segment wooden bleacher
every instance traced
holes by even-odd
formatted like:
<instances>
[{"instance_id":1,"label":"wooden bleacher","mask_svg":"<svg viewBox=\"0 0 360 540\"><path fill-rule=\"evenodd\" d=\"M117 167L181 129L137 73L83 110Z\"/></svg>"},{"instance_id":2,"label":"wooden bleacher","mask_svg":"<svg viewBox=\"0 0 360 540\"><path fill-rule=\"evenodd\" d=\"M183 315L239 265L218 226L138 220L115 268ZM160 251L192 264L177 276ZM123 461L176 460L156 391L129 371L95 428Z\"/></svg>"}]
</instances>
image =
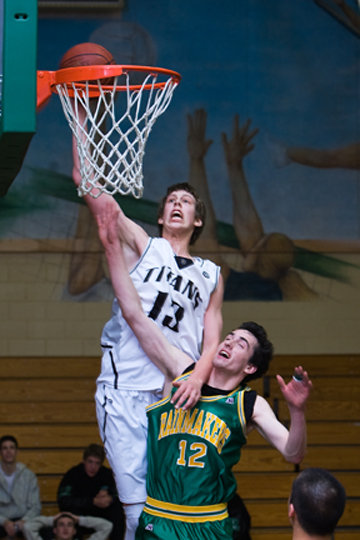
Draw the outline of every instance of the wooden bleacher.
<instances>
[{"instance_id":1,"label":"wooden bleacher","mask_svg":"<svg viewBox=\"0 0 360 540\"><path fill-rule=\"evenodd\" d=\"M289 416L286 404L282 398L275 376L279 372L287 381L292 375L294 366L301 365L308 371L314 387L307 408L308 442L308 450L300 469L312 466L324 467L333 472L346 488L348 499L345 512L339 523L335 538L347 540L360 538L360 376L360 355L302 356L291 355L275 357L268 373L264 379L253 384L259 392L265 394L281 421L288 425ZM258 433L251 433L236 470L239 493L243 498L252 517L252 540L260 540L291 539L291 531L287 518L287 501L292 482L296 475L297 468L283 460L277 451L271 448Z\"/></svg>"},{"instance_id":2,"label":"wooden bleacher","mask_svg":"<svg viewBox=\"0 0 360 540\"><path fill-rule=\"evenodd\" d=\"M20 446L19 458L38 475L44 514L57 513L56 496L57 488L64 471L81 461L83 448L93 442L100 442L96 423L94 402L95 380L98 373L100 359L92 358L0 358L0 430L0 434L13 434L18 438ZM269 373L264 379L254 382L252 386L267 398L285 425L289 420L287 408L281 397L275 376L278 371L286 380L291 376L295 365L303 365L310 374L314 387L307 409L308 431L308 452L301 467L320 466L328 468L344 483L348 497L347 506L336 533L336 540L354 540L360 537L360 356L333 355L329 356L278 356L273 361ZM296 468L287 462L256 433L251 433L236 470L238 489L252 517L252 540L280 540L291 539L291 530L287 518L287 501L292 481L296 475Z\"/></svg>"},{"instance_id":3,"label":"wooden bleacher","mask_svg":"<svg viewBox=\"0 0 360 540\"><path fill-rule=\"evenodd\" d=\"M0 434L14 434L19 441L20 449L18 458L32 469L38 476L42 502L42 512L47 515L57 513L56 494L60 480L65 471L81 461L83 449L92 442L101 443L96 423L94 399L95 381L99 371L100 358L53 358L0 358L0 363L4 376L0 378Z\"/></svg>"}]
</instances>

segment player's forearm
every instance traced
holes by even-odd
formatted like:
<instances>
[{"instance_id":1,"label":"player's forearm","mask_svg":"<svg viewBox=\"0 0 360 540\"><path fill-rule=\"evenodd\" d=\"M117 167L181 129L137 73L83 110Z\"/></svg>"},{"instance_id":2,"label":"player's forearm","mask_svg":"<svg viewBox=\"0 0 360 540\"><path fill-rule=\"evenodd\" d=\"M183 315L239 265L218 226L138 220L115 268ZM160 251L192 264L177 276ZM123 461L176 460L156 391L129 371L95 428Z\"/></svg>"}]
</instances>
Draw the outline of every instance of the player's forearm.
<instances>
[{"instance_id":1,"label":"player's forearm","mask_svg":"<svg viewBox=\"0 0 360 540\"><path fill-rule=\"evenodd\" d=\"M208 381L212 366L212 362L216 352L221 336L223 320L221 311L223 294L223 283L220 275L218 287L213 294L214 295L211 300L212 304L205 315L204 324L204 336L201 354L195 366L194 371L190 378L197 380L201 383L201 386Z\"/></svg>"},{"instance_id":2,"label":"player's forearm","mask_svg":"<svg viewBox=\"0 0 360 540\"><path fill-rule=\"evenodd\" d=\"M206 328L206 321L205 324L205 338L203 344L201 355L196 363L194 370L188 380L196 383L201 391L202 384L204 384L208 381L212 366L212 361L216 352L219 343L222 326L222 322L221 311L215 316L210 329ZM209 334L211 334L211 340L209 335Z\"/></svg>"},{"instance_id":3,"label":"player's forearm","mask_svg":"<svg viewBox=\"0 0 360 540\"><path fill-rule=\"evenodd\" d=\"M154 321L150 319L142 312L141 316L131 317L123 316L133 331L145 353L148 357L164 374L170 381L178 376L194 361L179 349L170 344Z\"/></svg>"},{"instance_id":4,"label":"player's forearm","mask_svg":"<svg viewBox=\"0 0 360 540\"><path fill-rule=\"evenodd\" d=\"M214 347L214 351L203 352L196 364L193 372L189 378L189 380L196 381L200 388L201 388L204 383L206 383L209 377L212 365L212 359L214 355L215 349Z\"/></svg>"},{"instance_id":5,"label":"player's forearm","mask_svg":"<svg viewBox=\"0 0 360 540\"><path fill-rule=\"evenodd\" d=\"M284 450L284 456L286 460L292 463L300 463L305 456L307 444L307 433L305 415L304 410L294 409L290 409L290 426L288 438Z\"/></svg>"},{"instance_id":6,"label":"player's forearm","mask_svg":"<svg viewBox=\"0 0 360 540\"><path fill-rule=\"evenodd\" d=\"M221 339L221 335L223 326L222 308L224 291L224 282L220 270L219 272L216 287L210 298L210 301L204 316L204 325L202 349L201 355L199 359L200 363L199 370L202 365L208 362L211 364ZM208 360L201 360L204 358Z\"/></svg>"},{"instance_id":7,"label":"player's forearm","mask_svg":"<svg viewBox=\"0 0 360 540\"><path fill-rule=\"evenodd\" d=\"M187 367L191 362L184 353L171 346L154 321L148 318L144 312L138 294L132 281L127 271L121 248L118 246L112 246L106 252L114 293L120 306L124 318L133 331L145 353L154 364L168 377L172 379L178 376L183 365Z\"/></svg>"}]
</instances>

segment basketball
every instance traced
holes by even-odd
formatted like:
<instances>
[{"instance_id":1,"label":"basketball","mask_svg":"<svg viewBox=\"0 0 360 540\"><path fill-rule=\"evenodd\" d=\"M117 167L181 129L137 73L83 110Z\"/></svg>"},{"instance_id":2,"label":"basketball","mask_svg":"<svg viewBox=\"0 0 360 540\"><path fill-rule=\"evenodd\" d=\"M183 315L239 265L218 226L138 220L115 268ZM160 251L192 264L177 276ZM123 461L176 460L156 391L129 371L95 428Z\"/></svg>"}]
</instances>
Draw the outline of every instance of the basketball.
<instances>
[{"instance_id":1,"label":"basketball","mask_svg":"<svg viewBox=\"0 0 360 540\"><path fill-rule=\"evenodd\" d=\"M95 43L88 42L75 45L66 52L61 59L59 65L60 69L72 67L94 65L106 65L115 64L115 61L111 53L105 48Z\"/></svg>"}]
</instances>

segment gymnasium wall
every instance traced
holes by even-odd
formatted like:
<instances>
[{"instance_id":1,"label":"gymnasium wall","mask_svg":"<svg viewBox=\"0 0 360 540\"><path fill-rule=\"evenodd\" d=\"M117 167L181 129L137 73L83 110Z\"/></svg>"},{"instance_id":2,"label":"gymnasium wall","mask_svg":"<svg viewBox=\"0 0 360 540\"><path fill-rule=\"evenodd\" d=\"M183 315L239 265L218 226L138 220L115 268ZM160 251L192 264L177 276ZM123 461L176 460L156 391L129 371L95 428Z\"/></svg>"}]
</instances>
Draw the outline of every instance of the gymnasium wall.
<instances>
[{"instance_id":1,"label":"gymnasium wall","mask_svg":"<svg viewBox=\"0 0 360 540\"><path fill-rule=\"evenodd\" d=\"M62 299L65 287L70 256L66 254L8 254L2 253L0 273L0 356L96 356L100 354L99 345L100 333L104 323L110 316L111 301L95 301L77 302ZM359 310L356 302L265 302L251 302L226 302L223 309L224 319L224 331L228 331L244 320L255 320L261 322L268 330L278 354L352 354L360 351L359 324Z\"/></svg>"},{"instance_id":2,"label":"gymnasium wall","mask_svg":"<svg viewBox=\"0 0 360 540\"><path fill-rule=\"evenodd\" d=\"M167 111L154 126L144 157L145 191L134 217L152 234L156 234L156 204L170 183L191 179L207 188L207 207L215 218L217 235L209 238L209 230L193 252L218 260L225 274L224 332L244 320L255 319L266 326L279 354L350 354L360 352L359 322L360 274L360 174L360 125L358 112L360 27L357 0L348 0L346 13L328 1L278 0L274 2L255 0L189 3L172 0L128 0L115 11L39 10L38 47L38 69L56 69L63 53L76 42L95 41L110 49L118 63L156 65L180 71L182 80ZM37 115L37 129L21 171L5 197L0 198L0 356L98 356L100 331L110 314L112 294L105 263L92 221L71 182L71 135L58 100L55 95ZM246 195L236 205L229 178L222 136L223 132L231 142L236 125L240 128L242 175L238 183ZM203 143L212 141L204 155L204 177L190 178L191 127L204 128ZM145 203L153 206L154 212L147 213Z\"/></svg>"}]
</instances>

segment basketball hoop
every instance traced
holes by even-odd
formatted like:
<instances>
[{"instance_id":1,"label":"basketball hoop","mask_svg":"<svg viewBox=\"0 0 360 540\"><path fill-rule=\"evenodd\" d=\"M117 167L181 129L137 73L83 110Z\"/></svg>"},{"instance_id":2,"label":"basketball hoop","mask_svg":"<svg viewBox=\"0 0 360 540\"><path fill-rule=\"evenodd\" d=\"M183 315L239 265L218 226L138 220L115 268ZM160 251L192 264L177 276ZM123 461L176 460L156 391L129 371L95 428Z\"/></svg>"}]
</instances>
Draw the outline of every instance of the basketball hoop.
<instances>
[{"instance_id":1,"label":"basketball hoop","mask_svg":"<svg viewBox=\"0 0 360 540\"><path fill-rule=\"evenodd\" d=\"M90 66L72 67L51 72L38 71L38 106L42 105L53 92L59 95L65 116L75 138L80 164L81 182L78 188L79 196L89 195L96 198L104 192L112 195L118 193L125 195L131 194L136 198L141 198L143 191L143 160L147 139L156 120L167 108L172 98L173 93L181 78L179 74L170 70L146 66L94 65Z\"/></svg>"}]
</instances>

